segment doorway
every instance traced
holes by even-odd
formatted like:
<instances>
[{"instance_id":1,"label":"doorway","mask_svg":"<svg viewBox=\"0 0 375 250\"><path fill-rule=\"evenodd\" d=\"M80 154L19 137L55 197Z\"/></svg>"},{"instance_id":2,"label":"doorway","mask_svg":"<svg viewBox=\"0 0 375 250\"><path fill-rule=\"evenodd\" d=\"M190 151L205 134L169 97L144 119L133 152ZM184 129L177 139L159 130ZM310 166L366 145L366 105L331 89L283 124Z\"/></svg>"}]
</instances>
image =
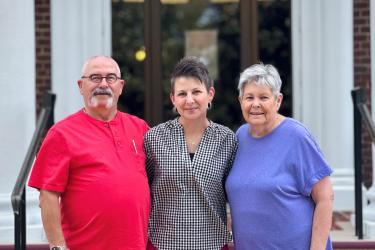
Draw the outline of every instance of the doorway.
<instances>
[{"instance_id":1,"label":"doorway","mask_svg":"<svg viewBox=\"0 0 375 250\"><path fill-rule=\"evenodd\" d=\"M235 130L243 121L237 98L237 84L240 71L255 62L272 63L279 69L283 80L284 103L280 112L286 115L291 115L291 96L290 11L290 1L254 0L241 1L237 0L164 0L159 1L151 0L112 0L113 57L119 62L126 81L125 89L119 101L120 109L146 119L151 126L174 117L169 97L170 75L176 63L183 57L187 55L199 56L206 64L215 83L216 92L213 107L208 113L209 118L216 122L227 126Z\"/></svg>"}]
</instances>

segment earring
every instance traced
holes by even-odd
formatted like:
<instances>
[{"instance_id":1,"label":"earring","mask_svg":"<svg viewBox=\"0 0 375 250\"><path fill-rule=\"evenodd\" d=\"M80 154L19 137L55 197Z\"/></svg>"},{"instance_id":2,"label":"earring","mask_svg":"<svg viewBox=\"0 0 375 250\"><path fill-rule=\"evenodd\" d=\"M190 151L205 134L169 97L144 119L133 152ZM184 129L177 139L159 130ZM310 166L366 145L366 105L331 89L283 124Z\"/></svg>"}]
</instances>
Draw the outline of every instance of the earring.
<instances>
[{"instance_id":1,"label":"earring","mask_svg":"<svg viewBox=\"0 0 375 250\"><path fill-rule=\"evenodd\" d=\"M175 106L172 108L172 112L175 114L178 114L177 109Z\"/></svg>"},{"instance_id":2,"label":"earring","mask_svg":"<svg viewBox=\"0 0 375 250\"><path fill-rule=\"evenodd\" d=\"M210 101L208 104L207 110L210 110L212 106L212 103Z\"/></svg>"}]
</instances>

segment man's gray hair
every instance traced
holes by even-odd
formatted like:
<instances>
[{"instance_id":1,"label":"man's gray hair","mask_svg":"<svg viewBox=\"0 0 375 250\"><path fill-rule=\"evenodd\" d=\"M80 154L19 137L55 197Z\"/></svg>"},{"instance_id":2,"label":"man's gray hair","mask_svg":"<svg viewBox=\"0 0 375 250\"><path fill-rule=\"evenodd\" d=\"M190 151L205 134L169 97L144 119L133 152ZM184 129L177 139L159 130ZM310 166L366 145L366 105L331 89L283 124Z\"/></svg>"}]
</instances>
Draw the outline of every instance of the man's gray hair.
<instances>
[{"instance_id":1,"label":"man's gray hair","mask_svg":"<svg viewBox=\"0 0 375 250\"><path fill-rule=\"evenodd\" d=\"M243 90L245 85L249 83L253 83L259 86L265 86L270 87L274 96L277 96L280 92L281 87L282 83L280 76L277 70L273 65L269 64L264 65L263 63L258 63L260 64L255 64L251 66L246 69L241 73L238 85L239 95L241 98L243 95Z\"/></svg>"},{"instance_id":2,"label":"man's gray hair","mask_svg":"<svg viewBox=\"0 0 375 250\"><path fill-rule=\"evenodd\" d=\"M97 55L92 57L91 57L88 59L86 61L83 65L81 71L81 76L85 76L84 75L86 72L88 64L93 60L97 58L104 57L102 58L106 58L112 60L115 64L117 72L118 70L117 74L118 74L117 76L121 78L121 72L120 68L118 64L112 57L105 55Z\"/></svg>"}]
</instances>

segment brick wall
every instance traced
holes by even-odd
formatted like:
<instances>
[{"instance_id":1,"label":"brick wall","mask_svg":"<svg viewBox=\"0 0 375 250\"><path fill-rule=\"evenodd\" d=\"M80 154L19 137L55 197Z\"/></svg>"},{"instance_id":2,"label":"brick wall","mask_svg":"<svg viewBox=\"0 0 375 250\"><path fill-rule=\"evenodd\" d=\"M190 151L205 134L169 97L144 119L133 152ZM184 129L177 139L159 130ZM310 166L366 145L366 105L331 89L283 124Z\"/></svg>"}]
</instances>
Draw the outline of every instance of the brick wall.
<instances>
[{"instance_id":1,"label":"brick wall","mask_svg":"<svg viewBox=\"0 0 375 250\"><path fill-rule=\"evenodd\" d=\"M371 72L370 34L370 12L369 14L370 6L370 0L353 0L353 4L354 18L353 22L354 34L354 85L364 88L366 95L366 101L370 109L371 107ZM364 172L364 182L366 187L371 186L372 178L372 156L371 139L365 127L363 127L362 148L362 153Z\"/></svg>"},{"instance_id":2,"label":"brick wall","mask_svg":"<svg viewBox=\"0 0 375 250\"><path fill-rule=\"evenodd\" d=\"M51 90L51 48L50 25L50 0L35 0L35 23L36 63L36 113L38 118L39 111L40 112L43 94L48 90Z\"/></svg>"}]
</instances>

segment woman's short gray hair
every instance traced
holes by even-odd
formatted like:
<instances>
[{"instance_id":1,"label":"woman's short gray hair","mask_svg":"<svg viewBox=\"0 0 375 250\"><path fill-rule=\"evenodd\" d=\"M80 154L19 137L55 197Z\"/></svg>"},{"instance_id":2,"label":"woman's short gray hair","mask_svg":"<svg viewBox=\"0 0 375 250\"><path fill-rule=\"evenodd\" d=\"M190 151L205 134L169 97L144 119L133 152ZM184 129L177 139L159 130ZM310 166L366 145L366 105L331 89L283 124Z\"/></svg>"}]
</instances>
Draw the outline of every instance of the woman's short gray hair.
<instances>
[{"instance_id":1,"label":"woman's short gray hair","mask_svg":"<svg viewBox=\"0 0 375 250\"><path fill-rule=\"evenodd\" d=\"M238 85L239 95L241 97L243 96L243 92L244 86L248 83L253 83L259 86L266 86L271 88L273 94L276 96L280 93L282 82L279 74L277 70L273 65L269 64L264 65L263 63L258 63L260 64L255 64L251 66L246 69L241 73Z\"/></svg>"}]
</instances>

